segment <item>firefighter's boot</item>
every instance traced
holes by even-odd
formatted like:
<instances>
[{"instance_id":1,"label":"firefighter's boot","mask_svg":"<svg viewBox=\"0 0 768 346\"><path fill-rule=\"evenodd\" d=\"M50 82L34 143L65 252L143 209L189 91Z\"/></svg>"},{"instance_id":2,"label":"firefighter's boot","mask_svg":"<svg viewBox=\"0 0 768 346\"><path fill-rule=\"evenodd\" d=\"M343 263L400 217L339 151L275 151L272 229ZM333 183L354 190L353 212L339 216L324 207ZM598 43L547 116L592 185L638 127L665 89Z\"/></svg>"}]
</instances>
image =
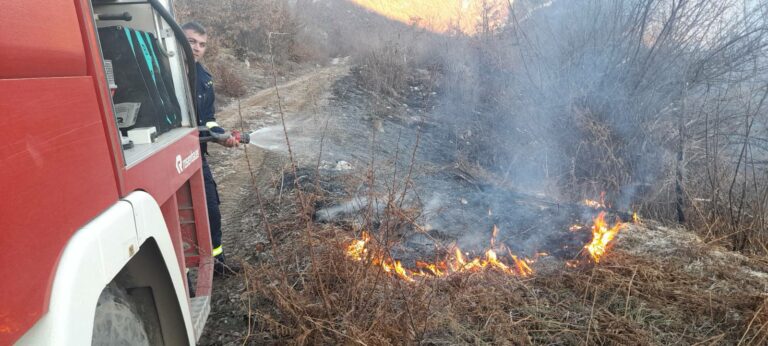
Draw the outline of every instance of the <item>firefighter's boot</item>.
<instances>
[{"instance_id":1,"label":"firefighter's boot","mask_svg":"<svg viewBox=\"0 0 768 346\"><path fill-rule=\"evenodd\" d=\"M242 268L238 264L234 263L227 263L226 259L223 253L214 257L214 276L224 277L236 274L240 272Z\"/></svg>"}]
</instances>

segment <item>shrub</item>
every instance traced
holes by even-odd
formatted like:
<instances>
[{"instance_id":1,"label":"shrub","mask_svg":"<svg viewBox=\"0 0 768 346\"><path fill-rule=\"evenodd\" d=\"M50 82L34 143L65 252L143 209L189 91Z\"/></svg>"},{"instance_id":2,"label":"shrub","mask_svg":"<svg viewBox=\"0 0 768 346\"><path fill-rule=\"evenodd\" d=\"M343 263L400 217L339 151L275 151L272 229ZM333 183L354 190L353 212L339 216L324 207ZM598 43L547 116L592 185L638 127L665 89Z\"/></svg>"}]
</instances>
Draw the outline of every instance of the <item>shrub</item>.
<instances>
[{"instance_id":1,"label":"shrub","mask_svg":"<svg viewBox=\"0 0 768 346\"><path fill-rule=\"evenodd\" d=\"M247 91L245 84L243 80L232 66L225 61L219 60L209 66L209 69L213 76L215 82L216 92L231 97L244 97Z\"/></svg>"},{"instance_id":2,"label":"shrub","mask_svg":"<svg viewBox=\"0 0 768 346\"><path fill-rule=\"evenodd\" d=\"M399 45L392 43L384 43L381 47L375 48L363 55L360 59L359 77L362 84L366 89L375 93L390 96L398 96L406 86L407 76L408 75L407 54Z\"/></svg>"}]
</instances>

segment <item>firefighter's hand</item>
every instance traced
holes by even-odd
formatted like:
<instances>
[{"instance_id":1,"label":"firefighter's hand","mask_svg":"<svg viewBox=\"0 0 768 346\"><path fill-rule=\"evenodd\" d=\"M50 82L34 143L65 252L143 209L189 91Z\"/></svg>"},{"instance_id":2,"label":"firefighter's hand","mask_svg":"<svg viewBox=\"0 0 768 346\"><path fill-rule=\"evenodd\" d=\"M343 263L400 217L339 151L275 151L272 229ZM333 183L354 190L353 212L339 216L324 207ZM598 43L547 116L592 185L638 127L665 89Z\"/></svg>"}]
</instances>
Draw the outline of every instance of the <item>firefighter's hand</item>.
<instances>
[{"instance_id":1,"label":"firefighter's hand","mask_svg":"<svg viewBox=\"0 0 768 346\"><path fill-rule=\"evenodd\" d=\"M239 145L239 141L233 136L231 136L224 140L218 143L226 147L236 147Z\"/></svg>"}]
</instances>

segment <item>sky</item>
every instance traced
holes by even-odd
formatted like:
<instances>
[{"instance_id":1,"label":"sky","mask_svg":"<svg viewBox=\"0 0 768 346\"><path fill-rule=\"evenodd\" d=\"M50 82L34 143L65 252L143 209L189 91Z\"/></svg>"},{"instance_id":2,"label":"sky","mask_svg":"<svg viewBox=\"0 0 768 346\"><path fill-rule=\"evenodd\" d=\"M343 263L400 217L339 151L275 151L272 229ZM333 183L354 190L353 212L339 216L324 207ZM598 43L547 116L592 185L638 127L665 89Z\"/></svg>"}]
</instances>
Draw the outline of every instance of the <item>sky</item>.
<instances>
[{"instance_id":1,"label":"sky","mask_svg":"<svg viewBox=\"0 0 768 346\"><path fill-rule=\"evenodd\" d=\"M434 32L445 33L458 29L465 34L471 35L477 33L483 22L483 13L487 13L487 19L491 27L496 27L504 23L508 14L509 0L350 0L355 4L388 18L410 25L415 25Z\"/></svg>"}]
</instances>

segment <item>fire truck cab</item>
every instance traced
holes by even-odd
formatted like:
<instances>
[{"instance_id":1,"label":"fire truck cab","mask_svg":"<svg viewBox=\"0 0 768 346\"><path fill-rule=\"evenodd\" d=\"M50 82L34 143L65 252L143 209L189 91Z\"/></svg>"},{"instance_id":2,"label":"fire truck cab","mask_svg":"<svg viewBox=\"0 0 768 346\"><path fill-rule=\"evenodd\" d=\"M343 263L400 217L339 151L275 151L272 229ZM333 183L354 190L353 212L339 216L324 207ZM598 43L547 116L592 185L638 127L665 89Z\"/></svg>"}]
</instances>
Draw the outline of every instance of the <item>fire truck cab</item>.
<instances>
[{"instance_id":1,"label":"fire truck cab","mask_svg":"<svg viewBox=\"0 0 768 346\"><path fill-rule=\"evenodd\" d=\"M194 61L180 26L173 20L171 0L27 0L4 2L0 15L0 140L0 299L0 344L40 345L127 344L194 344L200 336L209 310L213 264L202 174L194 95Z\"/></svg>"}]
</instances>

